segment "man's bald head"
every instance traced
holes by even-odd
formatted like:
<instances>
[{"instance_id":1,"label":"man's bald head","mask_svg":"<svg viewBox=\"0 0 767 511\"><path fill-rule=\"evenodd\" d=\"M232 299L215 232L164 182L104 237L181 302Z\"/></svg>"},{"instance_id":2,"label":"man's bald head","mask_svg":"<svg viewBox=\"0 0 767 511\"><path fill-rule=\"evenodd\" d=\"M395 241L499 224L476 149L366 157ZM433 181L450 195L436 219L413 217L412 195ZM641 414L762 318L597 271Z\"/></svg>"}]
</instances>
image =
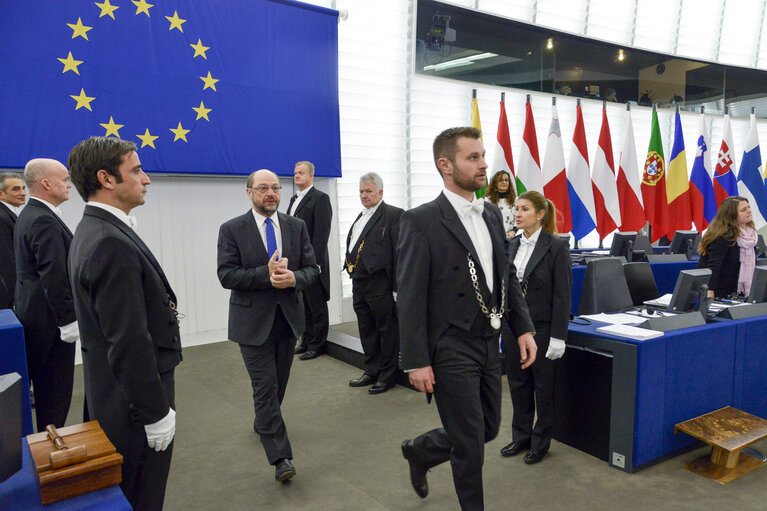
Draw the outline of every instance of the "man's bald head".
<instances>
[{"instance_id":1,"label":"man's bald head","mask_svg":"<svg viewBox=\"0 0 767 511\"><path fill-rule=\"evenodd\" d=\"M55 160L46 158L36 158L28 162L25 167L23 176L30 195L47 201L55 206L57 206L68 199L68 191L71 186L69 179L69 173L66 167L61 163Z\"/></svg>"},{"instance_id":2,"label":"man's bald head","mask_svg":"<svg viewBox=\"0 0 767 511\"><path fill-rule=\"evenodd\" d=\"M66 173L66 167L61 163L55 160L46 158L37 158L31 160L26 164L23 175L24 180L30 193L34 193L40 186L41 181L52 176L57 171L61 172L62 168Z\"/></svg>"},{"instance_id":3,"label":"man's bald head","mask_svg":"<svg viewBox=\"0 0 767 511\"><path fill-rule=\"evenodd\" d=\"M251 173L248 178L247 183L247 187L250 188L256 186L258 186L253 183L262 181L266 177L272 177L278 181L280 180L277 174L267 169L261 169Z\"/></svg>"}]
</instances>

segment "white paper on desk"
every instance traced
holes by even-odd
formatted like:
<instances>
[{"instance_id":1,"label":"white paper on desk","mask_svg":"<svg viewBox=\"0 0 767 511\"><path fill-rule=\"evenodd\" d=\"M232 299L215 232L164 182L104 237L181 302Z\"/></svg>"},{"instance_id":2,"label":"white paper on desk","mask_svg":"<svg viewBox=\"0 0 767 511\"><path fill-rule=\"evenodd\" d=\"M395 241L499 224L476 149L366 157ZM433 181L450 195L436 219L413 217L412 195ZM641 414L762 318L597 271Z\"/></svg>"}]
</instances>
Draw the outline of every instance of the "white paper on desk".
<instances>
[{"instance_id":1,"label":"white paper on desk","mask_svg":"<svg viewBox=\"0 0 767 511\"><path fill-rule=\"evenodd\" d=\"M644 301L643 303L647 305L657 306L662 307L668 307L670 303L671 299L673 295L670 293L663 295L656 299Z\"/></svg>"},{"instance_id":2,"label":"white paper on desk","mask_svg":"<svg viewBox=\"0 0 767 511\"><path fill-rule=\"evenodd\" d=\"M603 333L638 340L647 340L663 336L664 332L642 328L626 325L610 325L608 326L598 327L596 331Z\"/></svg>"},{"instance_id":3,"label":"white paper on desk","mask_svg":"<svg viewBox=\"0 0 767 511\"><path fill-rule=\"evenodd\" d=\"M580 317L595 321L615 325L628 325L640 323L646 319L635 314L617 313L613 314L599 313L601 314L585 315Z\"/></svg>"}]
</instances>

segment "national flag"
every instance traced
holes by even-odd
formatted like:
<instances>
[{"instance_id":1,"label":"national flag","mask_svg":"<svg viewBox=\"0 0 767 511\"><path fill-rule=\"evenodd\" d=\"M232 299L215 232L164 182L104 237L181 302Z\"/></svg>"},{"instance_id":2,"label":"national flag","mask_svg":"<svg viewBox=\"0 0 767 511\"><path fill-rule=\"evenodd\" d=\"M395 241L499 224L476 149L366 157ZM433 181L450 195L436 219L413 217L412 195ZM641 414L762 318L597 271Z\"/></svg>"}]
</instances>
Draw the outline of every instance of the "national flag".
<instances>
[{"instance_id":1,"label":"national flag","mask_svg":"<svg viewBox=\"0 0 767 511\"><path fill-rule=\"evenodd\" d=\"M517 190L520 195L528 190L534 190L543 193L543 181L541 171L540 159L538 149L537 138L529 94L527 97L525 124L523 134L523 141L517 169Z\"/></svg>"},{"instance_id":2,"label":"national flag","mask_svg":"<svg viewBox=\"0 0 767 511\"><path fill-rule=\"evenodd\" d=\"M594 202L589 165L587 143L581 107L579 102L576 108L576 123L573 138L573 146L570 152L570 157L567 169L568 191L571 210L572 228L572 233L576 240L580 240L590 233L596 227Z\"/></svg>"},{"instance_id":3,"label":"national flag","mask_svg":"<svg viewBox=\"0 0 767 511\"><path fill-rule=\"evenodd\" d=\"M600 238L604 239L608 234L616 230L621 221L614 165L614 161L608 119L606 113L606 107L602 107L602 124L592 172L592 182L597 228Z\"/></svg>"},{"instance_id":4,"label":"national flag","mask_svg":"<svg viewBox=\"0 0 767 511\"><path fill-rule=\"evenodd\" d=\"M556 225L557 231L563 233L570 232L572 228L572 222L570 216L570 208L564 155L561 134L556 105L552 105L552 117L543 164L542 172L544 184L543 191L546 198L552 201L557 210L556 215Z\"/></svg>"},{"instance_id":5,"label":"national flag","mask_svg":"<svg viewBox=\"0 0 767 511\"><path fill-rule=\"evenodd\" d=\"M750 125L743 156L737 177L738 194L748 199L752 212L753 221L757 230L767 226L767 193L765 189L762 172L762 165L755 114L753 112L750 117Z\"/></svg>"},{"instance_id":6,"label":"national flag","mask_svg":"<svg viewBox=\"0 0 767 511\"><path fill-rule=\"evenodd\" d=\"M473 89L472 94L471 119L471 126L481 131L481 125L478 104L476 96L476 89ZM485 177L485 185L480 189L475 192L475 197L479 198L485 197L484 196L488 182L487 177ZM482 135L480 135L480 140L482 140Z\"/></svg>"},{"instance_id":7,"label":"national flag","mask_svg":"<svg viewBox=\"0 0 767 511\"><path fill-rule=\"evenodd\" d=\"M738 194L738 189L737 180L734 171L736 167L734 156L734 149L730 119L729 115L724 115L723 136L717 158L714 175L713 186L717 208L721 205L722 201L729 196Z\"/></svg>"},{"instance_id":8,"label":"national flag","mask_svg":"<svg viewBox=\"0 0 767 511\"><path fill-rule=\"evenodd\" d=\"M666 192L666 170L659 123L655 105L653 107L651 126L651 133L643 174L641 189L646 218L651 228L651 242L655 242L668 233L671 223L668 211Z\"/></svg>"},{"instance_id":9,"label":"national flag","mask_svg":"<svg viewBox=\"0 0 767 511\"><path fill-rule=\"evenodd\" d=\"M646 222L639 179L635 142L630 110L627 110L626 123L621 152L618 173L616 182L619 200L621 207L621 231L637 231L645 226Z\"/></svg>"},{"instance_id":10,"label":"national flag","mask_svg":"<svg viewBox=\"0 0 767 511\"><path fill-rule=\"evenodd\" d=\"M516 196L516 182L512 154L507 116L505 108L505 102L503 98L504 93L502 93L502 98L500 104L500 114L497 132L495 152L493 163L491 170L493 174L499 171L504 170L508 172L510 176L510 186Z\"/></svg>"},{"instance_id":11,"label":"national flag","mask_svg":"<svg viewBox=\"0 0 767 511\"><path fill-rule=\"evenodd\" d=\"M672 240L675 230L690 230L692 226L692 210L689 189L689 176L687 170L685 147L679 110L678 107L675 116L675 130L673 143L666 181L666 194L671 219L667 233L668 238Z\"/></svg>"},{"instance_id":12,"label":"national flag","mask_svg":"<svg viewBox=\"0 0 767 511\"><path fill-rule=\"evenodd\" d=\"M692 211L692 219L698 231L703 231L708 225L716 213L717 208L713 185L711 180L710 165L705 116L701 112L699 120L699 134L697 142L696 154L690 177L690 195Z\"/></svg>"},{"instance_id":13,"label":"national flag","mask_svg":"<svg viewBox=\"0 0 767 511\"><path fill-rule=\"evenodd\" d=\"M295 2L264 0L129 1L41 0L33 2L2 2L0 21L0 59L3 77L2 96L5 107L0 114L0 168L21 168L32 156L45 156L65 162L72 146L93 135L114 136L137 142L143 169L163 173L247 175L257 168L267 168L291 177L296 160L313 161L318 176L341 177L341 161L338 92L338 11Z\"/></svg>"}]
</instances>

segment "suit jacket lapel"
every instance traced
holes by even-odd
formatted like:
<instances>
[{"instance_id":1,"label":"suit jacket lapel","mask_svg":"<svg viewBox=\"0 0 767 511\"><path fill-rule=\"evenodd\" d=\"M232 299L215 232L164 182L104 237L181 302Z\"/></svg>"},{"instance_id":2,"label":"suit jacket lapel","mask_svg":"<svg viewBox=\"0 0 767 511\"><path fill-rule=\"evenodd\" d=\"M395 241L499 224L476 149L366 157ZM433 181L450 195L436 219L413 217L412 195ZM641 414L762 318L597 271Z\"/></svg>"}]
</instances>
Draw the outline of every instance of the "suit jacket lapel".
<instances>
[{"instance_id":1,"label":"suit jacket lapel","mask_svg":"<svg viewBox=\"0 0 767 511\"><path fill-rule=\"evenodd\" d=\"M504 286L503 277L503 270L506 264L506 255L503 244L505 237L505 233L503 228L502 219L500 224L491 222L491 213L485 208L482 215L489 232L493 248L493 259L495 266L495 280Z\"/></svg>"},{"instance_id":2,"label":"suit jacket lapel","mask_svg":"<svg viewBox=\"0 0 767 511\"><path fill-rule=\"evenodd\" d=\"M293 216L298 216L299 212L312 200L314 195L315 189L313 186L306 194L301 201L297 207L295 212L294 212Z\"/></svg>"},{"instance_id":3,"label":"suit jacket lapel","mask_svg":"<svg viewBox=\"0 0 767 511\"><path fill-rule=\"evenodd\" d=\"M249 210L242 218L245 225L245 230L246 234L249 239L249 244L255 247L257 254L264 263L269 259L265 245L260 233L258 225L253 214L253 210Z\"/></svg>"},{"instance_id":4,"label":"suit jacket lapel","mask_svg":"<svg viewBox=\"0 0 767 511\"><path fill-rule=\"evenodd\" d=\"M441 221L445 226L457 239L471 255L474 261L478 262L479 258L475 248L455 209L442 192L437 199L437 203L441 211Z\"/></svg>"},{"instance_id":5,"label":"suit jacket lapel","mask_svg":"<svg viewBox=\"0 0 767 511\"><path fill-rule=\"evenodd\" d=\"M297 194L294 194L290 199L287 211L290 212L293 205L297 197Z\"/></svg>"},{"instance_id":6,"label":"suit jacket lapel","mask_svg":"<svg viewBox=\"0 0 767 511\"><path fill-rule=\"evenodd\" d=\"M48 214L54 217L57 221L62 227L68 236L70 240L74 236L70 230L60 217L45 204L38 200L30 200L26 206L32 205L32 206L41 208Z\"/></svg>"},{"instance_id":7,"label":"suit jacket lapel","mask_svg":"<svg viewBox=\"0 0 767 511\"><path fill-rule=\"evenodd\" d=\"M536 243L527 265L525 266L524 278L528 278L532 271L542 259L551 244L551 238L548 233L542 230Z\"/></svg>"},{"instance_id":8,"label":"suit jacket lapel","mask_svg":"<svg viewBox=\"0 0 767 511\"><path fill-rule=\"evenodd\" d=\"M509 257L509 261L513 263L515 257L520 245L520 241L519 236L515 236L510 239L508 253Z\"/></svg>"},{"instance_id":9,"label":"suit jacket lapel","mask_svg":"<svg viewBox=\"0 0 767 511\"><path fill-rule=\"evenodd\" d=\"M358 214L358 215L351 226L346 239L346 252L350 254L350 243L352 238L354 226L358 220L362 217L363 213L362 212Z\"/></svg>"},{"instance_id":10,"label":"suit jacket lapel","mask_svg":"<svg viewBox=\"0 0 767 511\"><path fill-rule=\"evenodd\" d=\"M352 249L355 252L360 242L365 239L366 236L370 230L381 218L383 213L383 209L385 205L382 202L381 204L370 219L369 219L359 236L355 245Z\"/></svg>"},{"instance_id":11,"label":"suit jacket lapel","mask_svg":"<svg viewBox=\"0 0 767 511\"><path fill-rule=\"evenodd\" d=\"M284 257L290 254L294 254L291 239L292 239L291 232L292 226L287 219L288 216L278 212L278 217L280 234L282 246L282 250L279 257Z\"/></svg>"},{"instance_id":12,"label":"suit jacket lapel","mask_svg":"<svg viewBox=\"0 0 767 511\"><path fill-rule=\"evenodd\" d=\"M16 213L9 208L6 204L1 201L0 202L0 211L10 219L14 225L16 221L17 217Z\"/></svg>"}]
</instances>

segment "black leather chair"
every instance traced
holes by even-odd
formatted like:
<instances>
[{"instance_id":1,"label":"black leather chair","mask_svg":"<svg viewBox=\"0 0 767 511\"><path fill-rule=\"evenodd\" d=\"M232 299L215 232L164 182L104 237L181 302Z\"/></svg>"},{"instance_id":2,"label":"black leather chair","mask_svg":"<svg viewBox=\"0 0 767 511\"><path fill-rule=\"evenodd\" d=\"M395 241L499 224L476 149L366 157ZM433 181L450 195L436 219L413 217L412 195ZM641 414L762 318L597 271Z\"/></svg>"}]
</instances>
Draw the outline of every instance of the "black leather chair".
<instances>
[{"instance_id":1,"label":"black leather chair","mask_svg":"<svg viewBox=\"0 0 767 511\"><path fill-rule=\"evenodd\" d=\"M633 304L637 306L642 305L644 301L659 298L659 293L650 264L646 262L632 262L623 264L623 268L626 280Z\"/></svg>"},{"instance_id":2,"label":"black leather chair","mask_svg":"<svg viewBox=\"0 0 767 511\"><path fill-rule=\"evenodd\" d=\"M633 307L632 299L629 290L621 261L617 258L607 257L587 261L585 274L579 307L579 314L595 314L605 312L614 312Z\"/></svg>"}]
</instances>

